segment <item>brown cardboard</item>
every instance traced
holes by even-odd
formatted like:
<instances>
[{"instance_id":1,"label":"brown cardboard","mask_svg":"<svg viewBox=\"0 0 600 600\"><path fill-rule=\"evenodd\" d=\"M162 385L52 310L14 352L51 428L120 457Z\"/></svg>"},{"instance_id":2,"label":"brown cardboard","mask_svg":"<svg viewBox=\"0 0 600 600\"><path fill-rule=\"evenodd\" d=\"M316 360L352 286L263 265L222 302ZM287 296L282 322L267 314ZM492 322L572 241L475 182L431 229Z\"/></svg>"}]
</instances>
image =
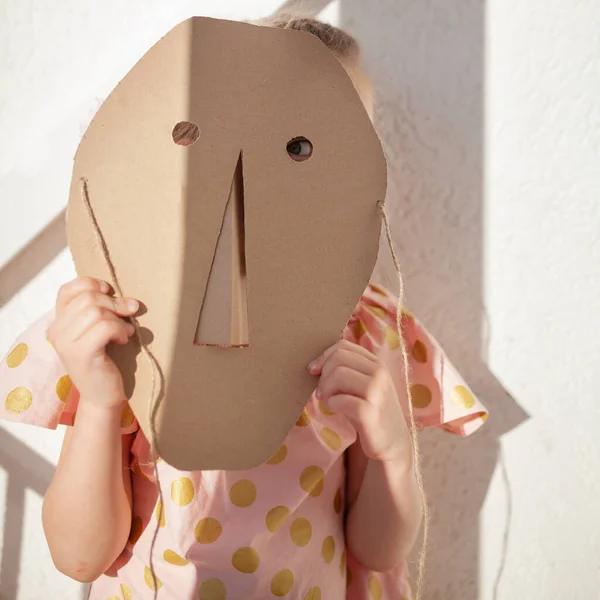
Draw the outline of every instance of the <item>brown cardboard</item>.
<instances>
[{"instance_id":1,"label":"brown cardboard","mask_svg":"<svg viewBox=\"0 0 600 600\"><path fill-rule=\"evenodd\" d=\"M78 273L110 281L109 272L81 197L80 178L87 178L90 201L124 294L141 300L148 310L138 319L161 371L159 408L156 415L157 447L161 457L180 470L243 469L259 465L275 453L300 414L316 384L305 365L337 340L366 286L375 263L380 230L377 202L385 197L386 168L381 145L349 77L333 54L316 38L307 33L204 18L192 18L175 27L141 59L105 101L87 131L76 154L67 218L68 240ZM149 438L148 405L151 394L151 369L134 342L109 350L121 370L132 409ZM312 158L295 163L286 151L289 140L304 135L315 146ZM183 147L172 140L173 127L182 120L197 124L200 134L195 143ZM248 348L217 347L197 343L214 340ZM205 331L204 318L212 313L218 325ZM248 325L247 340L241 332Z\"/></svg>"}]
</instances>

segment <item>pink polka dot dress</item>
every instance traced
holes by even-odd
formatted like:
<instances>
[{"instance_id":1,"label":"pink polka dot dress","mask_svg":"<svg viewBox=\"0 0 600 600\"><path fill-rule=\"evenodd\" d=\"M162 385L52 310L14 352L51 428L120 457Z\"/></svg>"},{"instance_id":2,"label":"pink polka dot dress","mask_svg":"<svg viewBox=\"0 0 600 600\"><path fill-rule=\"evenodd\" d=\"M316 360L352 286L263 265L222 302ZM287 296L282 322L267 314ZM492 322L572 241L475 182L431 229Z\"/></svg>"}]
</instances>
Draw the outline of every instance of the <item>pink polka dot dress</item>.
<instances>
[{"instance_id":1,"label":"pink polka dot dress","mask_svg":"<svg viewBox=\"0 0 600 600\"><path fill-rule=\"evenodd\" d=\"M113 567L92 585L92 600L121 600L153 599L156 593L159 600L263 600L276 597L294 600L409 600L413 598L406 563L384 573L373 573L356 561L347 550L344 538L345 450L357 440L357 433L345 417L328 412L313 395L284 444L266 463L249 471L180 472L159 459L158 466L164 501L161 511L148 443L127 406L122 415L122 434L134 436L131 452L133 515L129 541ZM55 352L46 340L46 330L54 315L48 314L19 338L0 367L1 418L49 428L62 424L72 425L76 412L76 394L71 394L71 382ZM464 437L484 423L487 414L434 340L411 314L403 313L403 333L410 356L412 396L416 419L422 427L439 427ZM401 398L405 397L395 313L396 301L384 288L370 284L345 330L344 337L378 355L389 367ZM150 568L151 541L158 528L152 556L154 576Z\"/></svg>"}]
</instances>

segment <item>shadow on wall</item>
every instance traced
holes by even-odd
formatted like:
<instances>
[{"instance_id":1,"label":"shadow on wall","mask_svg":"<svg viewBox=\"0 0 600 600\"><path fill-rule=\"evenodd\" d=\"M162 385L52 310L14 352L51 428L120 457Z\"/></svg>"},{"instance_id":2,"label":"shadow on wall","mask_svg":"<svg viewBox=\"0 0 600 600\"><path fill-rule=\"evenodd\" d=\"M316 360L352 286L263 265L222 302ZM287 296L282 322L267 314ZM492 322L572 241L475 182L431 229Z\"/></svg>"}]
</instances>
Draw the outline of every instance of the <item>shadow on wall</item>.
<instances>
[{"instance_id":1,"label":"shadow on wall","mask_svg":"<svg viewBox=\"0 0 600 600\"><path fill-rule=\"evenodd\" d=\"M389 161L389 184L388 206L408 288L410 305L446 349L453 361L492 413L484 429L468 440L459 440L438 431L422 434L426 485L432 510L432 523L426 600L453 598L477 600L483 593L479 585L479 514L498 460L499 437L528 418L489 370L485 361L485 311L483 301L483 136L485 9L484 0L468 0L459 4L438 0L415 2L407 0L340 0L340 25L356 34L363 47L365 63L378 91L378 127ZM65 245L61 215L0 272L1 306L42 269ZM16 598L24 489L9 479L0 597L7 600ZM5 432L0 432L0 463L10 474L22 470L25 463L31 487L43 495L52 476L53 467ZM289 1L280 10L297 10L315 14L327 6L330 0ZM393 287L392 267L384 249L378 277Z\"/></svg>"},{"instance_id":2,"label":"shadow on wall","mask_svg":"<svg viewBox=\"0 0 600 600\"><path fill-rule=\"evenodd\" d=\"M52 480L55 469L54 465L47 461L5 430L0 429L0 467L4 469L7 474L6 508L2 526L2 554L0 566L0 600L14 600L19 597L20 561L22 546L23 528L26 490L30 489L43 497ZM84 600L87 596L87 590L83 587L80 598Z\"/></svg>"},{"instance_id":3,"label":"shadow on wall","mask_svg":"<svg viewBox=\"0 0 600 600\"><path fill-rule=\"evenodd\" d=\"M64 224L65 218L65 210L63 210L37 235L19 252L0 269L0 309L6 304L26 285L31 281L59 255L61 251L65 249L67 244Z\"/></svg>"},{"instance_id":4,"label":"shadow on wall","mask_svg":"<svg viewBox=\"0 0 600 600\"><path fill-rule=\"evenodd\" d=\"M490 411L490 418L481 431L465 441L437 431L423 433L424 476L432 514L428 564L426 600L448 599L477 600L481 597L496 597L496 591L479 589L479 515L499 457L499 437L524 421L528 417L491 373L486 364L483 243L484 99L485 2L481 0L452 3L442 0L381 0L375 3L358 0L340 0L340 26L354 33L362 44L366 67L375 82L378 103L377 126L388 156L389 180L388 205L409 296L409 308L424 321L449 354L454 363ZM395 277L388 250L383 250L377 277L393 289Z\"/></svg>"}]
</instances>

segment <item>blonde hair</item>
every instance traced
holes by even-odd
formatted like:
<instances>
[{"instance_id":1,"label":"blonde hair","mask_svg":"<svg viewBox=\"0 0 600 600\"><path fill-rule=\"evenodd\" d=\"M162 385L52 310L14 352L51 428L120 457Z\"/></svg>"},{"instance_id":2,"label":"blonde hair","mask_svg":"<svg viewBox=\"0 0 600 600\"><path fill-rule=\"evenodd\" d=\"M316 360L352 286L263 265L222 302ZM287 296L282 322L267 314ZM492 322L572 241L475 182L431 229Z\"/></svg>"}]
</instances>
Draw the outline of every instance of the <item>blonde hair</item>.
<instances>
[{"instance_id":1,"label":"blonde hair","mask_svg":"<svg viewBox=\"0 0 600 600\"><path fill-rule=\"evenodd\" d=\"M378 204L382 215L386 236L393 260L399 284L399 288L397 312L397 325L404 370L406 391L408 401L410 432L414 462L415 476L421 500L423 512L423 540L419 555L416 600L420 600L423 595L429 523L429 514L420 461L420 450L416 423L413 409L409 376L409 364L406 346L402 332L402 307L404 300L404 286L399 263L393 244L389 219L383 202ZM360 62L360 46L354 37L342 29L310 17L297 16L283 13L262 20L259 24L275 28L299 30L312 34L321 40L337 57L340 61L355 71L363 71Z\"/></svg>"},{"instance_id":2,"label":"blonde hair","mask_svg":"<svg viewBox=\"0 0 600 600\"><path fill-rule=\"evenodd\" d=\"M332 25L310 17L299 16L287 13L280 13L262 20L257 23L265 26L282 29L290 29L307 32L320 39L340 60L358 61L360 56L360 47L356 39L351 35L345 31Z\"/></svg>"}]
</instances>

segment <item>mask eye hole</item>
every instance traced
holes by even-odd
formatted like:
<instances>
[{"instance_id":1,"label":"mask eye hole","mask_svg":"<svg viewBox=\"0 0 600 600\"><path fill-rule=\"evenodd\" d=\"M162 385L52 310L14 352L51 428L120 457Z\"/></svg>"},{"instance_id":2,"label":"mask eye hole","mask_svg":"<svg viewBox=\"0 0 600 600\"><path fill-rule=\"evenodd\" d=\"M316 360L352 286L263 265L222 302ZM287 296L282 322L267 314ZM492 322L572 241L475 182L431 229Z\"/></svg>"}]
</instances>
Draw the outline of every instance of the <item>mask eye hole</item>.
<instances>
[{"instance_id":1,"label":"mask eye hole","mask_svg":"<svg viewBox=\"0 0 600 600\"><path fill-rule=\"evenodd\" d=\"M313 145L306 137L296 137L289 141L286 148L288 154L295 162L300 162L310 159L313 153Z\"/></svg>"},{"instance_id":2,"label":"mask eye hole","mask_svg":"<svg viewBox=\"0 0 600 600\"><path fill-rule=\"evenodd\" d=\"M195 123L187 121L181 121L174 126L172 132L172 137L175 144L182 146L191 146L197 141L200 136L200 131L198 127Z\"/></svg>"}]
</instances>

